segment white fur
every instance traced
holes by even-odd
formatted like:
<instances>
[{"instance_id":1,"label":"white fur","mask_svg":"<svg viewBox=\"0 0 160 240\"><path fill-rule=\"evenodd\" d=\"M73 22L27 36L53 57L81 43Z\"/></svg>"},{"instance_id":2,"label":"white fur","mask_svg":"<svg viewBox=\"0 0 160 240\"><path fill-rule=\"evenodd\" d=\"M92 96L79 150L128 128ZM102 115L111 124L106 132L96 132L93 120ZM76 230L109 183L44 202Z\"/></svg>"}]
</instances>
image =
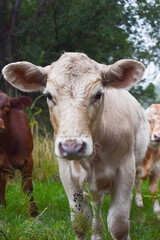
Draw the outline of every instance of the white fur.
<instances>
[{"instance_id":1,"label":"white fur","mask_svg":"<svg viewBox=\"0 0 160 240\"><path fill-rule=\"evenodd\" d=\"M137 165L141 163L148 145L149 133L148 123L144 112L138 103L127 91L118 89L129 87L141 80L144 70L144 66L139 62L127 59L121 60L110 66L106 66L98 63L88 58L85 54L79 53L64 53L60 59L42 70L28 63L29 67L32 71L29 85L27 81L27 63L16 64L16 68L24 68L24 77L20 71L21 82L13 69L15 65L9 64L3 71L5 78L15 86L24 90L23 84L26 91L35 90L37 84L37 90L42 88L37 83L41 81L43 86L46 78L47 78L46 90L52 95L53 99L48 100L51 121L53 125L55 133L55 151L58 158L60 177L68 197L71 211L71 220L78 239L85 239L82 229L79 229L82 223L86 222L86 226L92 224L92 240L98 240L102 239L101 207L104 194L111 194L112 198L107 219L108 227L113 239L120 240L124 239L129 240L129 219L132 197L132 190L135 177L135 169ZM85 153L81 159L77 159L70 161L66 158L62 158L58 148L59 143L67 139L87 142L87 148ZM104 96L97 101L95 97L98 91L104 91ZM93 220L90 209L87 203L87 198L92 202L93 214ZM43 79L42 74L45 75ZM83 215L83 222L81 218Z\"/></svg>"},{"instance_id":2,"label":"white fur","mask_svg":"<svg viewBox=\"0 0 160 240\"><path fill-rule=\"evenodd\" d=\"M155 200L153 207L154 211L157 215L158 219L160 219L160 206L158 200Z\"/></svg>"}]
</instances>

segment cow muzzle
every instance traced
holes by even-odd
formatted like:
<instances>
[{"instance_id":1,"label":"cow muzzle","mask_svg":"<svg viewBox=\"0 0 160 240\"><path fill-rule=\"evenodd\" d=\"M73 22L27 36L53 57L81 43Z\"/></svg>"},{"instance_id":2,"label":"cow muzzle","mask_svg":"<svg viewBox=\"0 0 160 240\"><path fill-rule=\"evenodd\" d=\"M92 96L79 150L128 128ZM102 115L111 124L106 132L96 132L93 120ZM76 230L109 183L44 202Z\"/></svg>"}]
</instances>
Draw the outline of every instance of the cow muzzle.
<instances>
[{"instance_id":1,"label":"cow muzzle","mask_svg":"<svg viewBox=\"0 0 160 240\"><path fill-rule=\"evenodd\" d=\"M93 144L90 138L79 138L71 139L69 138L65 139L61 138L57 138L55 144L55 153L58 157L65 158L66 158L70 160L76 159L80 159L84 157L87 157L91 155L93 151Z\"/></svg>"},{"instance_id":2,"label":"cow muzzle","mask_svg":"<svg viewBox=\"0 0 160 240\"><path fill-rule=\"evenodd\" d=\"M156 142L160 142L160 133L155 133L153 137L154 140L152 141Z\"/></svg>"}]
</instances>

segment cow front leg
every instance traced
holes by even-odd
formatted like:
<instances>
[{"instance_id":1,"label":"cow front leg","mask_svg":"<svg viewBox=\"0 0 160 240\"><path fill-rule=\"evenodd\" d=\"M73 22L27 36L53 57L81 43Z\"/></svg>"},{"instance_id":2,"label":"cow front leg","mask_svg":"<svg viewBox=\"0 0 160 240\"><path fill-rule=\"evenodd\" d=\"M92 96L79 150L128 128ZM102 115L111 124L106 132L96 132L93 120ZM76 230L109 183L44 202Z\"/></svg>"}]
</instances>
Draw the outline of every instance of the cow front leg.
<instances>
[{"instance_id":1,"label":"cow front leg","mask_svg":"<svg viewBox=\"0 0 160 240\"><path fill-rule=\"evenodd\" d=\"M159 190L159 186L158 188L159 183L160 171L160 163L158 162L157 162L154 167L154 168L151 172L149 176L149 191L151 195L152 195L158 192ZM153 198L153 209L154 211L157 215L158 219L160 219L160 207L159 203L158 198L154 199L156 198Z\"/></svg>"},{"instance_id":2,"label":"cow front leg","mask_svg":"<svg viewBox=\"0 0 160 240\"><path fill-rule=\"evenodd\" d=\"M26 166L21 170L22 178L22 186L24 193L25 193L29 196L30 202L30 213L32 217L36 217L38 214L38 209L34 201L33 192L32 176L33 166L33 161L32 156L31 154L29 161L27 161Z\"/></svg>"},{"instance_id":3,"label":"cow front leg","mask_svg":"<svg viewBox=\"0 0 160 240\"><path fill-rule=\"evenodd\" d=\"M0 204L5 205L6 205L5 194L5 190L7 181L5 172L1 171L0 174Z\"/></svg>"},{"instance_id":4,"label":"cow front leg","mask_svg":"<svg viewBox=\"0 0 160 240\"><path fill-rule=\"evenodd\" d=\"M103 229L101 213L101 209L103 198L101 195L95 198L94 202L92 202L93 215L92 224L92 236L91 240L100 240L102 239Z\"/></svg>"},{"instance_id":5,"label":"cow front leg","mask_svg":"<svg viewBox=\"0 0 160 240\"><path fill-rule=\"evenodd\" d=\"M69 197L69 201L71 213L71 217L72 225L76 235L79 240L83 240L87 238L87 231L90 229L91 225L91 212L90 208L87 203L87 199L86 198L81 191L80 191L73 193L73 199Z\"/></svg>"},{"instance_id":6,"label":"cow front leg","mask_svg":"<svg viewBox=\"0 0 160 240\"><path fill-rule=\"evenodd\" d=\"M74 173L72 168L71 170L71 163L67 161L62 159L58 159L59 163L59 167L60 177L64 188L67 195L70 207L71 216L71 220L73 228L77 237L77 239L82 240L86 239L87 237L86 235L91 226L91 211L89 206L87 202L87 196L83 194L82 186L79 182L79 173L77 170L77 176L75 171ZM79 167L80 171L82 170L80 166ZM81 176L82 178L82 173Z\"/></svg>"},{"instance_id":7,"label":"cow front leg","mask_svg":"<svg viewBox=\"0 0 160 240\"><path fill-rule=\"evenodd\" d=\"M87 204L87 200L83 193L79 188L79 186L73 186L73 182L70 182L71 185L67 185L67 187L64 182L62 182L67 194L69 202L70 207L71 217L72 226L74 230L78 240L85 240L87 237L87 231L90 229L91 225L91 211L89 205ZM67 188L70 186L70 189Z\"/></svg>"},{"instance_id":8,"label":"cow front leg","mask_svg":"<svg viewBox=\"0 0 160 240\"><path fill-rule=\"evenodd\" d=\"M132 191L135 178L135 175L134 162L133 160L133 164L129 166L124 166L118 169L117 171L116 178L114 183L114 187L113 191L111 195L112 199L107 219L108 224L108 228L114 240L130 240L129 233L129 229L130 225L129 218L131 205L132 197ZM131 163L128 158L128 160L127 161Z\"/></svg>"},{"instance_id":9,"label":"cow front leg","mask_svg":"<svg viewBox=\"0 0 160 240\"><path fill-rule=\"evenodd\" d=\"M136 175L135 183L136 189L136 198L135 196L136 205L139 207L143 207L143 201L141 191L141 185L142 181L139 176L139 172L137 170Z\"/></svg>"}]
</instances>

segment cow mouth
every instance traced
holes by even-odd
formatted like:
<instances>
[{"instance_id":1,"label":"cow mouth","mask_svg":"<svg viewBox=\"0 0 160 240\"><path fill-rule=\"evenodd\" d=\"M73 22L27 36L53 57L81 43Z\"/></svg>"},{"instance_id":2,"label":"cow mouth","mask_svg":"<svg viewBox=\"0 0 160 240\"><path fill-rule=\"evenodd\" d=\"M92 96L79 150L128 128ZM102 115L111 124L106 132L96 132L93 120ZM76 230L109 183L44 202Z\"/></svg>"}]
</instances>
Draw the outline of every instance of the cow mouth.
<instances>
[{"instance_id":1,"label":"cow mouth","mask_svg":"<svg viewBox=\"0 0 160 240\"><path fill-rule=\"evenodd\" d=\"M160 139L155 139L157 140L151 140L151 143L160 143Z\"/></svg>"},{"instance_id":2,"label":"cow mouth","mask_svg":"<svg viewBox=\"0 0 160 240\"><path fill-rule=\"evenodd\" d=\"M83 159L85 157L80 157L76 155L71 155L73 156L62 157L70 161L77 160L75 161L79 161Z\"/></svg>"}]
</instances>

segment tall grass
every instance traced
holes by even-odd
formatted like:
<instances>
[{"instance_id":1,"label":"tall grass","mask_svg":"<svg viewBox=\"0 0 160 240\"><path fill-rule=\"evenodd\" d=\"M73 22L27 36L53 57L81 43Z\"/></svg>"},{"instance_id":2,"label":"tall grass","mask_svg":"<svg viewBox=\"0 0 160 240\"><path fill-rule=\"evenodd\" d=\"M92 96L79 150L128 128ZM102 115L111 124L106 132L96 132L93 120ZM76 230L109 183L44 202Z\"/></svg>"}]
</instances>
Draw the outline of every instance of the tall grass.
<instances>
[{"instance_id":1,"label":"tall grass","mask_svg":"<svg viewBox=\"0 0 160 240\"><path fill-rule=\"evenodd\" d=\"M34 168L33 177L39 180L40 181L42 181L48 177L51 177L55 179L53 180L59 179L58 168L58 166L56 158L54 154L54 149L53 132L50 134L46 129L46 127L42 127L42 123L40 128L39 124L41 117L42 119L44 115L48 115L46 114L41 115L42 111L43 110L37 105L39 99L44 97L45 95L43 94L39 96L33 101L33 102L31 106L26 109L25 112L27 115L29 120L32 133L34 142L34 149L33 154L34 164ZM42 109L46 112L46 108ZM41 101L44 103L47 101Z\"/></svg>"},{"instance_id":2,"label":"tall grass","mask_svg":"<svg viewBox=\"0 0 160 240\"><path fill-rule=\"evenodd\" d=\"M44 134L42 135L39 134L38 128L36 125L36 130L33 135L34 137L34 149L33 154L34 164L34 168L33 177L39 180L40 181L42 181L48 177L52 177L55 180L59 179L58 166L57 160L55 155L54 152L54 142L53 137L50 136L49 133L47 133L46 129L43 130Z\"/></svg>"}]
</instances>

